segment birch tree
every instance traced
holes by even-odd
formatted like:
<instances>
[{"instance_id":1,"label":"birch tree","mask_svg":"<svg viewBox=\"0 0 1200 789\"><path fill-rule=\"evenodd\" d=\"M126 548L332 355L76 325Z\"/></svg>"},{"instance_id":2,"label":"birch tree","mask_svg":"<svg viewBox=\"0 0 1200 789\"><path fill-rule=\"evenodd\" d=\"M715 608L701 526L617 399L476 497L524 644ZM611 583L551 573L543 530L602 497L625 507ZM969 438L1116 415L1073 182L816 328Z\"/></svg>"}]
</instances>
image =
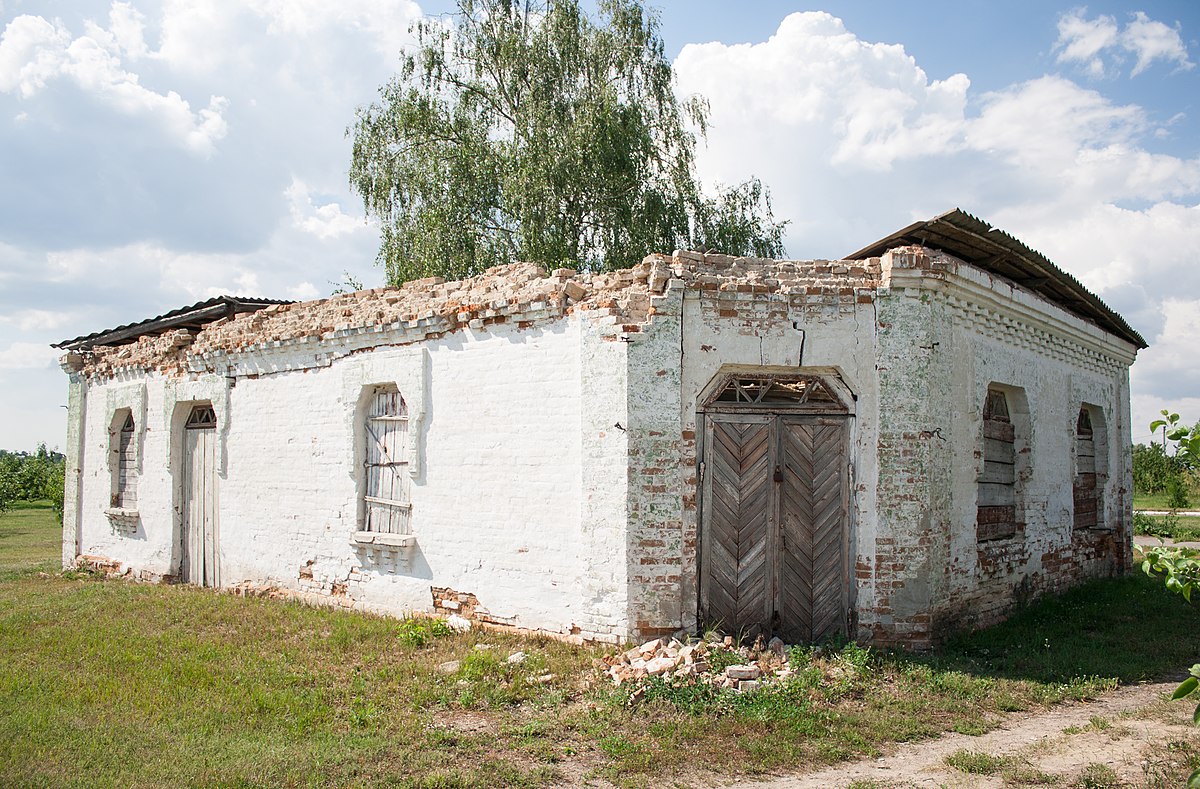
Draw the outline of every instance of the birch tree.
<instances>
[{"instance_id":1,"label":"birch tree","mask_svg":"<svg viewBox=\"0 0 1200 789\"><path fill-rule=\"evenodd\" d=\"M348 133L354 139L350 182L382 229L378 258L392 284L435 274L456 280L494 265L516 261L599 270L629 267L651 252L687 248L771 257L782 256L784 223L774 220L768 189L756 178L706 194L695 177L695 146L706 130L707 106L702 98L677 99L656 16L634 0L600 0L598 23L583 13L577 0L459 0L458 12L448 19L425 19L414 27L416 46L403 54L400 72L381 88L379 101L359 109Z\"/></svg>"}]
</instances>

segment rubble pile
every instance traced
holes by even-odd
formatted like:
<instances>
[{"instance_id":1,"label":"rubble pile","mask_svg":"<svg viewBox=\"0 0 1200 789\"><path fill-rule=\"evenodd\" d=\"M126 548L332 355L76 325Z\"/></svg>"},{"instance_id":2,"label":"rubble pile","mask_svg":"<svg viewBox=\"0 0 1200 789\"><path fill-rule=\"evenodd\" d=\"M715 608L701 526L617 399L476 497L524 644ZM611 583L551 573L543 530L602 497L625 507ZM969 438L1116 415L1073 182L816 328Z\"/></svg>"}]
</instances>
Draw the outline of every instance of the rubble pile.
<instances>
[{"instance_id":1,"label":"rubble pile","mask_svg":"<svg viewBox=\"0 0 1200 789\"><path fill-rule=\"evenodd\" d=\"M752 646L737 646L730 636L685 642L674 639L655 639L625 652L607 656L597 661L597 668L602 671L618 686L655 676L692 683L703 683L740 692L754 691L763 685L788 679L794 673L788 663L788 652L783 640L774 637L764 646L760 637Z\"/></svg>"},{"instance_id":2,"label":"rubble pile","mask_svg":"<svg viewBox=\"0 0 1200 789\"><path fill-rule=\"evenodd\" d=\"M581 272L565 268L547 272L528 262L495 267L477 276L451 283L435 276L399 286L370 289L301 303L272 305L261 310L217 320L198 330L181 329L157 336L143 336L135 342L112 347L98 346L83 354L77 365L91 375L113 375L124 369L155 369L170 375L186 375L200 357L294 343L318 344L364 327L388 329L389 335L380 334L379 344L408 344L466 328L477 330L505 322L523 328L579 311L634 332L656 312L651 299L664 293L670 280L687 289L762 298L767 294L779 294L824 304L868 298L880 282L880 261L774 261L755 258L677 251L672 256L653 254L632 268L609 272Z\"/></svg>"}]
</instances>

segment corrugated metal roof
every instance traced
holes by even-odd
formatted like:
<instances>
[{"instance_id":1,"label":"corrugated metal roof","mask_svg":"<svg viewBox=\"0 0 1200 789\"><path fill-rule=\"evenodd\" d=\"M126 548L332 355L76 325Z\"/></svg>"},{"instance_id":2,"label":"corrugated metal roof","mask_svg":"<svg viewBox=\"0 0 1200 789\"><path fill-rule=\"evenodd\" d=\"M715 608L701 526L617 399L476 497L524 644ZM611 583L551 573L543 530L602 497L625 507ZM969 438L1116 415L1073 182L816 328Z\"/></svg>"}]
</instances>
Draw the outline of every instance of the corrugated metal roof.
<instances>
[{"instance_id":1,"label":"corrugated metal roof","mask_svg":"<svg viewBox=\"0 0 1200 789\"><path fill-rule=\"evenodd\" d=\"M918 245L945 251L962 260L1032 291L1057 304L1072 313L1141 348L1148 347L1146 341L1119 315L1072 276L1059 268L1047 258L1010 235L957 208L930 220L915 223L850 255L846 259L862 259L880 256L892 248L909 245Z\"/></svg>"},{"instance_id":2,"label":"corrugated metal roof","mask_svg":"<svg viewBox=\"0 0 1200 789\"><path fill-rule=\"evenodd\" d=\"M291 301L269 299L236 297L225 295L173 310L155 317L59 342L51 346L69 350L79 350L101 345L119 345L135 342L139 337L156 335L180 328L197 329L206 324L238 313L253 312L274 304L291 304Z\"/></svg>"}]
</instances>

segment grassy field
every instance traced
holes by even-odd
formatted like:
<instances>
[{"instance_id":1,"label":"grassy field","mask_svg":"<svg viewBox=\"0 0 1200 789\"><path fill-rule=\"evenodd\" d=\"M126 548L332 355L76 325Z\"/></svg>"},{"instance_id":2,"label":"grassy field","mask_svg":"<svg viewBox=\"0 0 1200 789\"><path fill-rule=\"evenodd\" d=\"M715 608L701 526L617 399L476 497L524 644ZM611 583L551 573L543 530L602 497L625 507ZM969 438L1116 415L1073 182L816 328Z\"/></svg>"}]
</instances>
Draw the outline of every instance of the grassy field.
<instances>
[{"instance_id":1,"label":"grassy field","mask_svg":"<svg viewBox=\"0 0 1200 789\"><path fill-rule=\"evenodd\" d=\"M944 731L982 732L994 726L1000 713L1093 696L1115 685L1174 675L1200 652L1200 615L1153 581L1139 577L1096 583L1026 609L1000 627L961 637L934 654L917 656L848 647L805 653L806 668L774 689L747 694L650 684L639 699L596 678L591 661L602 652L542 639L476 632L458 634L422 621L404 621L182 587L141 585L53 571L58 553L57 525L48 509L0 513L0 785L43 786L538 786L593 777L632 787L714 782L714 775L760 774L874 754L890 743L934 736ZM529 654L519 665L505 659L516 650Z\"/></svg>"},{"instance_id":2,"label":"grassy field","mask_svg":"<svg viewBox=\"0 0 1200 789\"><path fill-rule=\"evenodd\" d=\"M1154 494L1135 493L1132 507L1136 510L1146 509L1150 510L1165 511L1170 510L1169 498L1166 492ZM1181 509L1200 510L1200 498L1191 496L1191 506Z\"/></svg>"},{"instance_id":3,"label":"grassy field","mask_svg":"<svg viewBox=\"0 0 1200 789\"><path fill-rule=\"evenodd\" d=\"M57 570L61 563L61 531L49 507L49 502L14 502L10 512L0 514L0 582L32 572Z\"/></svg>"}]
</instances>

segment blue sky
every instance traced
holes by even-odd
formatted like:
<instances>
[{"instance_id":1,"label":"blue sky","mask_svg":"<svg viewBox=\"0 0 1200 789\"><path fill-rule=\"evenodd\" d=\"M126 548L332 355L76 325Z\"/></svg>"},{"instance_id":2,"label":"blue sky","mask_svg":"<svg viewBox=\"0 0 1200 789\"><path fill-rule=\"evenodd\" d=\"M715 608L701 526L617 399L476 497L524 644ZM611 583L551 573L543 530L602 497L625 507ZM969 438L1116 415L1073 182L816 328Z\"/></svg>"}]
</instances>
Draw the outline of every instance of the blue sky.
<instances>
[{"instance_id":1,"label":"blue sky","mask_svg":"<svg viewBox=\"0 0 1200 789\"><path fill-rule=\"evenodd\" d=\"M788 254L799 259L842 256L915 220L959 206L1007 230L1070 271L1130 320L1152 344L1132 370L1135 439L1162 406L1200 419L1200 369L1193 352L1200 326L1200 7L1197 3L899 2L864 0L808 5L771 0L742 4L694 0L660 4L662 30L682 94L702 92L710 101L712 129L697 162L703 179L728 183L756 173L772 188L777 217L789 219ZM373 262L378 235L346 185L350 148L343 131L394 70L413 18L447 11L451 3L401 0L126 0L114 3L0 0L0 388L0 449L64 445L66 382L49 342L140 319L220 293L299 299L327 295L348 272L370 285L382 279Z\"/></svg>"}]
</instances>

